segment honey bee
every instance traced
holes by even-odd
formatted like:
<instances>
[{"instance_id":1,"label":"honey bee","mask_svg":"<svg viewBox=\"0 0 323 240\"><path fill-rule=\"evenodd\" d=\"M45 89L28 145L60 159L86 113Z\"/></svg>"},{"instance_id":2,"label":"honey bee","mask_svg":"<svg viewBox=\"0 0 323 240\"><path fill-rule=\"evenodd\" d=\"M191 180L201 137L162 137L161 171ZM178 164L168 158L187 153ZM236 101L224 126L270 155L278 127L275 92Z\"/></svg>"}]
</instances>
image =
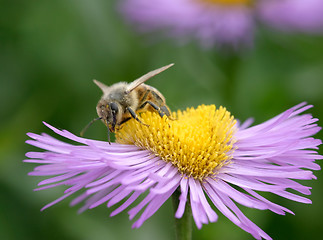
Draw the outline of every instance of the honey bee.
<instances>
[{"instance_id":1,"label":"honey bee","mask_svg":"<svg viewBox=\"0 0 323 240\"><path fill-rule=\"evenodd\" d=\"M115 132L116 128L120 126L132 118L145 125L139 118L136 112L149 111L156 111L161 117L165 116L170 117L170 111L166 103L165 97L155 88L143 83L147 81L147 80L174 65L173 63L165 66L149 72L141 77L130 83L123 82L119 82L112 85L108 86L96 80L93 80L96 85L102 90L103 94L96 107L97 113L99 117L90 122L86 128L82 132L86 130L88 126L97 120L102 120L108 128L108 140L110 144L110 132Z\"/></svg>"}]
</instances>

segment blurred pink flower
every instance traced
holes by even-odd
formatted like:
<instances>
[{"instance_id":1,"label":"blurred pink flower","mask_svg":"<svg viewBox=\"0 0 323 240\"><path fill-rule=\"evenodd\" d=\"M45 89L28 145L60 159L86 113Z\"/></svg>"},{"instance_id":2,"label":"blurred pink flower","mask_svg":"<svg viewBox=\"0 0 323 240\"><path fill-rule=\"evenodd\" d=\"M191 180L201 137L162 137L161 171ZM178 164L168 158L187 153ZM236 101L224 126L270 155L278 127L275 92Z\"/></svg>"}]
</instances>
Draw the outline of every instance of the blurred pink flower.
<instances>
[{"instance_id":1,"label":"blurred pink flower","mask_svg":"<svg viewBox=\"0 0 323 240\"><path fill-rule=\"evenodd\" d=\"M259 12L258 15L261 19L275 28L290 32L291 31L295 31L309 33L323 33L323 0L261 0L258 7Z\"/></svg>"},{"instance_id":2,"label":"blurred pink flower","mask_svg":"<svg viewBox=\"0 0 323 240\"><path fill-rule=\"evenodd\" d=\"M252 45L253 33L257 21L261 20L265 23L277 28L290 31L295 30L305 32L322 32L323 28L323 1L319 0L157 0L153 1L149 0L122 0L120 8L122 13L129 23L141 32L152 32L156 33L161 30L168 36L174 38L180 42L186 42L192 39L197 40L203 47L210 47L216 45L228 45L235 48L241 45Z\"/></svg>"}]
</instances>

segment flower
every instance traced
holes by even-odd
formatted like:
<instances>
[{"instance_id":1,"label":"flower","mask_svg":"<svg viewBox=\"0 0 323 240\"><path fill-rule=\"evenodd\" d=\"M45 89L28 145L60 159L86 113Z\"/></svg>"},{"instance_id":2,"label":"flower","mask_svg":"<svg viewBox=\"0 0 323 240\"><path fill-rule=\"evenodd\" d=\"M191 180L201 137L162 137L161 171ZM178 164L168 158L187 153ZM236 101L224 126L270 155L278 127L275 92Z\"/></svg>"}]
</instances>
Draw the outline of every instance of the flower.
<instances>
[{"instance_id":1,"label":"flower","mask_svg":"<svg viewBox=\"0 0 323 240\"><path fill-rule=\"evenodd\" d=\"M80 211L93 208L105 203L110 207L119 203L118 207L112 212L111 216L118 214L134 203L140 196L144 196L140 203L129 210L130 220L139 215L132 227L138 228L159 209L162 204L178 189L181 193L175 217L182 218L186 204L190 203L194 220L198 228L207 223L217 221L218 216L207 201L206 194L215 207L235 224L252 235L256 239L272 239L268 235L244 215L236 205L236 203L249 207L263 210L267 209L284 216L285 212L293 213L288 209L272 202L263 197L259 192L270 192L291 200L304 203L312 203L309 199L287 190L292 189L301 194L310 195L310 187L303 186L293 179L309 180L315 178L311 170L319 170L320 166L314 162L323 157L316 152L322 141L310 137L321 130L316 124L317 120L309 114L300 114L312 107L302 103L261 124L249 127L253 121L249 120L240 125L224 107L217 108L213 105L187 109L173 114L172 119L160 118L158 114L153 112L145 112L141 114L141 119L148 127L132 119L123 125L116 133L117 144L81 138L65 130L59 130L45 123L53 132L83 145L74 145L60 141L46 134L27 133L34 140L27 140L27 143L46 150L45 152L29 152L25 155L30 159L24 161L39 164L29 175L44 176L55 176L40 182L37 191L62 185L71 186L65 190L63 196L45 206L44 209L77 192L84 191L72 201L71 205L86 201Z\"/></svg>"},{"instance_id":2,"label":"flower","mask_svg":"<svg viewBox=\"0 0 323 240\"><path fill-rule=\"evenodd\" d=\"M242 43L249 44L252 38L252 31L254 23L252 15L252 9L250 5L251 0L233 0L229 1L221 0L216 1L208 0L157 0L153 1L145 0L125 0L120 7L121 11L126 19L136 27L139 31L148 32L159 30L165 30L169 36L173 37L181 42L185 42L191 38L198 40L204 47L210 47L216 44L226 44L236 46Z\"/></svg>"},{"instance_id":3,"label":"flower","mask_svg":"<svg viewBox=\"0 0 323 240\"><path fill-rule=\"evenodd\" d=\"M293 31L303 32L308 33L317 33L315 32L323 33L323 1L319 0L262 0L259 5L259 17L264 21L274 27L288 32Z\"/></svg>"},{"instance_id":4,"label":"flower","mask_svg":"<svg viewBox=\"0 0 323 240\"><path fill-rule=\"evenodd\" d=\"M264 23L276 28L289 31L318 32L322 33L323 27L323 2L320 0L157 0L153 1L147 0L123 0L120 6L120 10L125 19L141 32L155 32L163 29L167 35L176 39L180 42L185 42L191 39L198 40L203 47L211 47L215 45L226 45L237 47L240 45L249 45L252 43L253 33L256 23L259 19Z\"/></svg>"}]
</instances>

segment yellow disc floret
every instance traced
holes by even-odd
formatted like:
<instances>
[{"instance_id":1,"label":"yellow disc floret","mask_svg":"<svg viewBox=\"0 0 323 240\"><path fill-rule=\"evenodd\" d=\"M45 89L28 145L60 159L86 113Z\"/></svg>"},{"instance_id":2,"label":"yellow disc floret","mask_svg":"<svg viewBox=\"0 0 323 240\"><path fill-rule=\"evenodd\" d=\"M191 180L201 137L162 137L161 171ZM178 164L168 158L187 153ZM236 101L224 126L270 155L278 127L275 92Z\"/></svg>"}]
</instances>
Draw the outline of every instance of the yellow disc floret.
<instances>
[{"instance_id":1,"label":"yellow disc floret","mask_svg":"<svg viewBox=\"0 0 323 240\"><path fill-rule=\"evenodd\" d=\"M201 104L197 109L191 108L184 111L179 111L172 113L171 119L166 117L161 118L158 113L148 111L141 114L140 118L144 125L133 119L125 123L121 128L116 131L116 138L118 143L127 144L133 144L143 149L147 149L167 162L171 162L184 175L201 180L208 176L216 174L217 170L230 161L232 153L234 150L233 146L234 142L233 136L235 129L235 121L233 117L225 108L221 107L218 109L213 105L206 106Z\"/></svg>"}]
</instances>

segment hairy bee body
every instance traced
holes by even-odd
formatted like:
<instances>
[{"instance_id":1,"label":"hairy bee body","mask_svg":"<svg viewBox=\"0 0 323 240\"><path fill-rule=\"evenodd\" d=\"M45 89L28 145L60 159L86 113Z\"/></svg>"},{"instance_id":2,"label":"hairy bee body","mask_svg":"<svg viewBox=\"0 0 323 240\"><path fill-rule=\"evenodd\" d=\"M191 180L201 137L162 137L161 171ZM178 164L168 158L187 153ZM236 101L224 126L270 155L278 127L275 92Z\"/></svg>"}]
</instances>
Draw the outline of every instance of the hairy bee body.
<instances>
[{"instance_id":1,"label":"hairy bee body","mask_svg":"<svg viewBox=\"0 0 323 240\"><path fill-rule=\"evenodd\" d=\"M173 65L171 64L148 73L136 80L130 83L122 82L116 83L110 86L108 86L94 79L95 84L103 91L103 95L99 101L96 108L99 117L105 124L111 132L114 132L116 128L132 118L143 124L137 115L138 112L147 111L157 111L161 117L171 115L164 96L155 88L143 83L148 80L148 79Z\"/></svg>"}]
</instances>

